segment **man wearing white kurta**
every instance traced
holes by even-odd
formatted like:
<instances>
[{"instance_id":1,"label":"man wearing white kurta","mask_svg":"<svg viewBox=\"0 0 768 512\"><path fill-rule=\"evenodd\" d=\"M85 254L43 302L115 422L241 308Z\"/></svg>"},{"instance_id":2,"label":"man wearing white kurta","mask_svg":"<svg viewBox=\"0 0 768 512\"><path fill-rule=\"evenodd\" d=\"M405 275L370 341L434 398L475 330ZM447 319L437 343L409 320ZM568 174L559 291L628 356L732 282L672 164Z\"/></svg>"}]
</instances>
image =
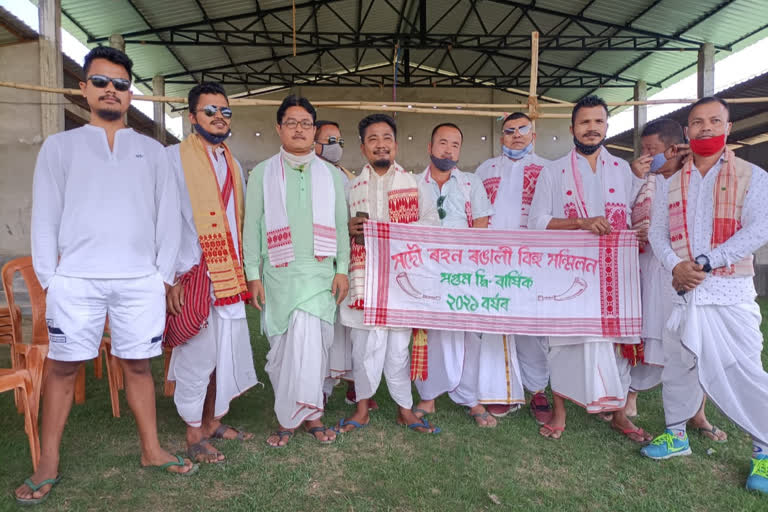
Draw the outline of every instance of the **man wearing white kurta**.
<instances>
[{"instance_id":1,"label":"man wearing white kurta","mask_svg":"<svg viewBox=\"0 0 768 512\"><path fill-rule=\"evenodd\" d=\"M176 382L174 400L180 416L187 424L187 455L196 462L224 462L225 458L207 439L251 439L253 434L239 431L219 421L229 411L230 401L258 383L254 367L244 301L239 296L228 294L231 299L217 305L217 292L212 282L208 291L211 303L207 325L195 336L173 350L167 378ZM188 95L190 121L195 128L194 139L168 148L169 158L177 179L183 221L181 244L176 264L176 275L181 276L200 263L203 251L190 196L190 187L215 186L217 195L221 195L225 189L233 191L223 199L228 228L235 249L232 261L242 272L242 219L245 176L239 163L228 153L229 149L224 143L230 132L231 112L225 92L217 83L203 83L193 88ZM168 293L168 309L170 314L180 314L185 301L193 298L184 296L184 289L179 282ZM203 160L199 168L204 174L203 182L193 184L186 179L186 173L194 172L192 168L184 168L184 159ZM228 180L239 185L238 192L226 187ZM206 221L210 212L203 212ZM230 173L238 173L237 180ZM211 169L216 179L210 178Z\"/></svg>"},{"instance_id":2,"label":"man wearing white kurta","mask_svg":"<svg viewBox=\"0 0 768 512\"><path fill-rule=\"evenodd\" d=\"M277 129L282 145L279 153L259 164L251 172L247 196L245 229L243 234L245 267L253 305L263 311L261 325L270 342L266 368L275 393L274 409L280 427L265 440L269 446L279 448L287 444L297 428L303 424L307 433L320 443L332 443L336 438L335 432L321 423L324 410L323 384L328 374L328 359L334 333L333 326L338 306L346 296L348 288L349 249L348 218L342 179L335 168L317 157L312 148L314 143L316 111L306 98L289 95L277 110Z\"/></svg>"},{"instance_id":3,"label":"man wearing white kurta","mask_svg":"<svg viewBox=\"0 0 768 512\"><path fill-rule=\"evenodd\" d=\"M436 433L440 430L416 417L412 410L413 402L411 390L409 345L412 329L372 327L364 325L363 317L366 253L362 238L362 228L366 218L358 213L367 214L369 219L384 222L413 223L439 225L437 210L428 187L402 168L396 161L397 146L395 121L385 114L371 114L359 122L361 151L368 162L358 177L349 183L350 232L352 246L350 268L351 289L348 300L342 305L340 313L343 324L349 327L352 344L352 374L355 385L357 409L351 417L342 419L336 428L338 432L346 432L366 426L369 421L369 404L379 385L383 373L386 378L388 390L399 409L397 422L423 433Z\"/></svg>"},{"instance_id":4,"label":"man wearing white kurta","mask_svg":"<svg viewBox=\"0 0 768 512\"><path fill-rule=\"evenodd\" d=\"M718 98L708 97L695 102L689 113L687 133L692 154L681 171L673 176L654 204L650 237L655 252L672 275L672 285L679 292L664 334L669 351L663 374L663 398L667 430L641 451L646 457L661 459L691 454L685 423L696 414L705 395L712 399L721 411L753 438L753 457L746 488L768 494L768 374L764 371L761 360L763 337L760 330L761 317L753 281L752 253L768 242L768 177L763 169L737 158L725 145L731 126L727 104Z\"/></svg>"},{"instance_id":5,"label":"man wearing white kurta","mask_svg":"<svg viewBox=\"0 0 768 512\"><path fill-rule=\"evenodd\" d=\"M631 207L643 180L634 176L627 162L613 157L602 145L607 129L608 111L604 101L596 96L588 96L578 102L573 110L571 130L576 147L564 157L546 166L539 176L529 218L529 229L588 230L597 235L605 235L614 230L628 229ZM552 421L540 427L540 435L558 440L566 426L565 398L569 399L593 413L613 411L612 427L633 441L644 444L652 437L630 422L623 412L630 381L630 363L614 350L614 343L637 344L640 338L573 337L551 336L549 358L552 390L554 395L554 408Z\"/></svg>"},{"instance_id":6,"label":"man wearing white kurta","mask_svg":"<svg viewBox=\"0 0 768 512\"><path fill-rule=\"evenodd\" d=\"M648 242L642 245L639 257L643 314L642 319L642 335L643 345L642 358L631 368L631 384L625 412L631 418L637 415L637 392L651 389L661 384L666 350L662 338L665 324L673 307L675 291L672 287L671 273L664 267ZM657 196L664 194L670 177L682 167L682 157L667 159L664 154L667 149L684 141L683 128L673 119L659 119L646 124L641 136L642 155L630 164L634 172L641 174L647 173L646 180L637 197L632 212L632 228L648 232L650 224L652 204ZM688 425L696 428L702 435L715 442L727 442L727 434L707 421L704 402Z\"/></svg>"},{"instance_id":7,"label":"man wearing white kurta","mask_svg":"<svg viewBox=\"0 0 768 512\"><path fill-rule=\"evenodd\" d=\"M462 228L487 228L489 218L493 210L481 181L476 175L460 171L456 166L459 159L463 136L458 127L449 123L435 126L428 148L431 163L418 179L429 186L432 200L437 204L437 211L443 227ZM419 415L435 413L434 399L447 392L453 401L468 408L468 412L475 420L478 426L490 428L497 426L497 422L478 401L478 383L481 378L478 355L480 341L462 331L428 330L428 375L426 380L415 380L421 399L415 411Z\"/></svg>"},{"instance_id":8,"label":"man wearing white kurta","mask_svg":"<svg viewBox=\"0 0 768 512\"><path fill-rule=\"evenodd\" d=\"M551 408L544 392L549 382L549 368L547 359L548 345L546 337L469 333L468 336L481 339L483 343L478 343L480 376L478 384L478 399L490 413L497 417L504 417L511 409L525 403L523 387L531 393L531 411L538 424L548 423L551 418ZM501 139L502 155L488 160L481 164L475 173L482 180L495 213L489 218L489 228L505 230L528 229L528 216L538 176L542 168L550 162L533 153L535 135L530 117L522 113L512 113L503 121Z\"/></svg>"},{"instance_id":9,"label":"man wearing white kurta","mask_svg":"<svg viewBox=\"0 0 768 512\"><path fill-rule=\"evenodd\" d=\"M191 474L198 467L161 449L157 434L154 385L148 358L162 354L166 287L171 285L179 243L180 219L177 189L161 144L124 126L123 117L130 107L132 62L125 54L112 48L96 47L84 58L84 81L79 84L91 112L89 125L49 136L40 150L34 172L31 230L32 264L43 289L47 290L45 315L50 339L42 404L41 455L36 472L14 491L18 505L34 505L46 500L61 478L59 474L60 443L73 400L76 377L83 362L98 356L107 315L111 326L111 353L119 358L125 377L126 396L135 418L141 444L141 464L180 474Z\"/></svg>"}]
</instances>

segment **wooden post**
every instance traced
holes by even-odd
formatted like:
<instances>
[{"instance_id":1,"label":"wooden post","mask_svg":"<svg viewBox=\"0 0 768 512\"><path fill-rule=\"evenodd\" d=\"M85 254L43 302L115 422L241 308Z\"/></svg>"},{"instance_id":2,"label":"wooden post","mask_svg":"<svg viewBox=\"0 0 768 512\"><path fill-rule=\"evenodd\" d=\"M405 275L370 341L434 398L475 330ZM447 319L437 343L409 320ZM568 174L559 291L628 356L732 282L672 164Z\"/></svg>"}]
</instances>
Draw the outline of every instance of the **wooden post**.
<instances>
[{"instance_id":1,"label":"wooden post","mask_svg":"<svg viewBox=\"0 0 768 512\"><path fill-rule=\"evenodd\" d=\"M41 85L45 87L59 88L63 87L63 62L61 48L61 0L40 0L38 4L39 29L39 60ZM45 138L52 134L64 131L64 98L57 94L51 93L41 93L41 117L42 137Z\"/></svg>"},{"instance_id":2,"label":"wooden post","mask_svg":"<svg viewBox=\"0 0 768 512\"><path fill-rule=\"evenodd\" d=\"M640 105L638 104L633 106L634 112L634 125L635 129L634 136L634 146L635 156L638 157L642 154L641 138L641 134L647 122L647 106L644 104ZM634 101L643 102L647 100L647 86L645 81L640 80L635 84L634 93Z\"/></svg>"},{"instance_id":3,"label":"wooden post","mask_svg":"<svg viewBox=\"0 0 768 512\"><path fill-rule=\"evenodd\" d=\"M165 103L163 102L156 102L153 104L154 124L154 134L157 141L166 146L166 142ZM155 75L152 81L153 91L154 95L163 96L165 95L165 83L164 76L160 75Z\"/></svg>"},{"instance_id":4,"label":"wooden post","mask_svg":"<svg viewBox=\"0 0 768 512\"><path fill-rule=\"evenodd\" d=\"M699 48L697 71L697 90L699 98L714 95L714 84L715 62L714 58L715 52L713 43L705 43Z\"/></svg>"},{"instance_id":5,"label":"wooden post","mask_svg":"<svg viewBox=\"0 0 768 512\"><path fill-rule=\"evenodd\" d=\"M533 127L535 131L535 120L538 114L537 93L539 46L539 32L535 31L531 33L531 52L530 75L529 93L528 102L528 111L533 123Z\"/></svg>"}]
</instances>

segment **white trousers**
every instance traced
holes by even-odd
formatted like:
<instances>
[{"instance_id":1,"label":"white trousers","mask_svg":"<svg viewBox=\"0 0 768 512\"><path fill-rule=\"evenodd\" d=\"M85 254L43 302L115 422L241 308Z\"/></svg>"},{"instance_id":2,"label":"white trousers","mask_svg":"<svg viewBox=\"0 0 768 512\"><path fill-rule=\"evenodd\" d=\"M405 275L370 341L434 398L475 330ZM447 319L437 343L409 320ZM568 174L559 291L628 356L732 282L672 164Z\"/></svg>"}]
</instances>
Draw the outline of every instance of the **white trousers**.
<instances>
[{"instance_id":1,"label":"white trousers","mask_svg":"<svg viewBox=\"0 0 768 512\"><path fill-rule=\"evenodd\" d=\"M457 404L469 407L473 407L478 404L477 389L477 368L478 362L476 350L469 350L469 360L465 353L465 343L466 333L461 331L428 330L428 376L426 381L416 380L415 384L422 400L433 400L444 393L448 393L451 399ZM470 370L465 372L465 367Z\"/></svg>"},{"instance_id":2,"label":"white trousers","mask_svg":"<svg viewBox=\"0 0 768 512\"><path fill-rule=\"evenodd\" d=\"M385 376L390 395L398 406L409 409L413 407L413 402L411 390L409 345L411 336L411 330L396 330L380 329L370 330L352 328L350 333L352 345L353 373L357 400L371 398L376 392L380 383L382 374Z\"/></svg>"},{"instance_id":3,"label":"white trousers","mask_svg":"<svg viewBox=\"0 0 768 512\"><path fill-rule=\"evenodd\" d=\"M689 293L689 305L676 305L665 332L665 346L669 347L663 374L663 399L666 423L669 427L682 423L693 417L699 409L705 394L728 418L762 444L768 443L768 375L763 368L761 358L763 337L760 331L761 317L758 303L741 304L730 306L696 305Z\"/></svg>"},{"instance_id":4,"label":"white trousers","mask_svg":"<svg viewBox=\"0 0 768 512\"><path fill-rule=\"evenodd\" d=\"M258 383L254 366L248 327L246 319L223 319L212 309L208 320L208 324L199 334L173 350L167 379L175 381L174 402L181 417L189 426L200 427L205 399L210 381L211 374L216 371L215 383L216 387L214 417L221 418L229 411L230 401Z\"/></svg>"},{"instance_id":5,"label":"white trousers","mask_svg":"<svg viewBox=\"0 0 768 512\"><path fill-rule=\"evenodd\" d=\"M524 336L518 335L514 336L520 373L522 384L530 393L535 394L544 391L549 383L550 375L548 359L549 345L547 337L533 336Z\"/></svg>"},{"instance_id":6,"label":"white trousers","mask_svg":"<svg viewBox=\"0 0 768 512\"><path fill-rule=\"evenodd\" d=\"M332 345L329 352L329 373L324 382L323 391L328 398L332 394L333 389L340 379L351 381L353 380L352 367L352 343L350 335L350 328L341 324L340 315L337 311L336 321L334 325L334 337Z\"/></svg>"},{"instance_id":7,"label":"white trousers","mask_svg":"<svg viewBox=\"0 0 768 512\"><path fill-rule=\"evenodd\" d=\"M513 335L486 334L468 333L465 343L465 362L462 379L474 380L476 384L478 402L484 404L503 404L508 405L521 404L525 402L523 386L521 378L521 369L518 363L517 337ZM474 360L478 364L471 364Z\"/></svg>"},{"instance_id":8,"label":"white trousers","mask_svg":"<svg viewBox=\"0 0 768 512\"><path fill-rule=\"evenodd\" d=\"M615 351L614 342L601 342L596 341L577 344L551 346L549 354L552 392L585 408L590 413L595 413L619 410L624 407L630 383L630 363Z\"/></svg>"},{"instance_id":9,"label":"white trousers","mask_svg":"<svg viewBox=\"0 0 768 512\"><path fill-rule=\"evenodd\" d=\"M333 342L334 326L309 313L295 309L291 315L288 329L285 333L269 337L270 349L267 355L266 369L274 390L275 400L274 408L279 424L285 428L298 428L304 421L320 419L324 410L323 399L323 384L328 372L329 351Z\"/></svg>"}]
</instances>

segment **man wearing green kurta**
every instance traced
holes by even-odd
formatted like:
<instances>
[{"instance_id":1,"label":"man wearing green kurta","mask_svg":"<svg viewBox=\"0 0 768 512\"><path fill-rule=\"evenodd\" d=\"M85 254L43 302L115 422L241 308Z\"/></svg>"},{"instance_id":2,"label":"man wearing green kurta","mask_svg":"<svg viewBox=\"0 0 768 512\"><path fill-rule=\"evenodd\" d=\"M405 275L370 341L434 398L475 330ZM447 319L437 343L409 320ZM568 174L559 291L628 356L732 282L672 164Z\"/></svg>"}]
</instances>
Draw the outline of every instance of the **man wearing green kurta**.
<instances>
[{"instance_id":1,"label":"man wearing green kurta","mask_svg":"<svg viewBox=\"0 0 768 512\"><path fill-rule=\"evenodd\" d=\"M301 425L322 444L335 441L335 432L322 424L323 406L323 382L327 373L329 351L334 337L334 323L337 306L346 296L348 289L349 241L344 186L338 172L316 156L313 150L316 112L307 99L289 95L277 111L277 129L282 145L279 154L259 164L251 171L247 193L244 233L244 258L249 290L253 296L252 304L263 312L262 325L270 343L266 369L274 388L276 414L280 427L266 441L272 447L283 447Z\"/></svg>"}]
</instances>

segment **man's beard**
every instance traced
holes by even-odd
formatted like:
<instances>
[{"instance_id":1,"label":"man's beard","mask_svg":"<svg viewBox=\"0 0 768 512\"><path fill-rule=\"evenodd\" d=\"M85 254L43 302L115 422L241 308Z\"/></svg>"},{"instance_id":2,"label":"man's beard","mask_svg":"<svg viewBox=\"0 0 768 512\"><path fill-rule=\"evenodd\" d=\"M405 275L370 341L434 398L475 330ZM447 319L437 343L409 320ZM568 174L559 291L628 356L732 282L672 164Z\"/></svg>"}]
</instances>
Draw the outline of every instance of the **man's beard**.
<instances>
[{"instance_id":1,"label":"man's beard","mask_svg":"<svg viewBox=\"0 0 768 512\"><path fill-rule=\"evenodd\" d=\"M97 116L101 119L105 121L111 122L119 120L122 117L123 113L117 110L105 109L97 109L95 112Z\"/></svg>"},{"instance_id":2,"label":"man's beard","mask_svg":"<svg viewBox=\"0 0 768 512\"><path fill-rule=\"evenodd\" d=\"M391 165L391 160L387 159L382 159L378 160L375 160L372 165L376 168L384 168L388 169Z\"/></svg>"}]
</instances>

